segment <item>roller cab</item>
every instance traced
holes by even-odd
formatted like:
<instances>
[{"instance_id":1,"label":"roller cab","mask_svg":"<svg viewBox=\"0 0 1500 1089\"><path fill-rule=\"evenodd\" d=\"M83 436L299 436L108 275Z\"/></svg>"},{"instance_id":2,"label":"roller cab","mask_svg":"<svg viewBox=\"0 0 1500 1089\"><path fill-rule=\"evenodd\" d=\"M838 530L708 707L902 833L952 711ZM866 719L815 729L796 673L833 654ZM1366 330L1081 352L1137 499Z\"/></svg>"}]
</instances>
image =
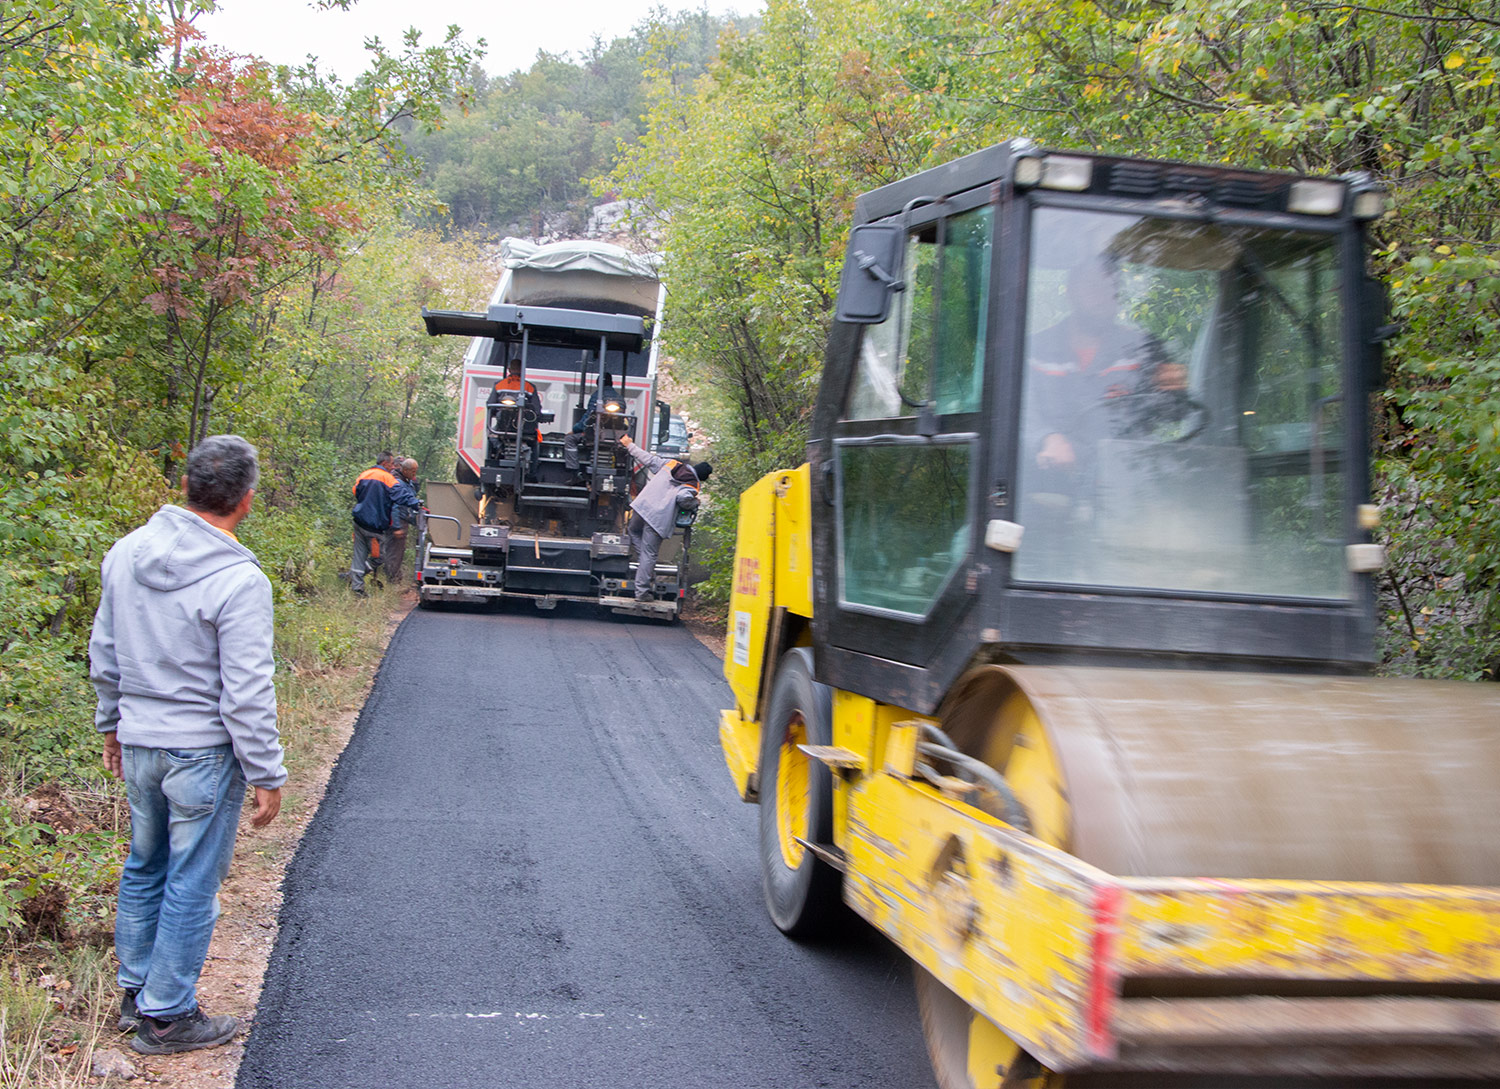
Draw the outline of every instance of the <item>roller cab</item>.
<instances>
[{"instance_id":1,"label":"roller cab","mask_svg":"<svg viewBox=\"0 0 1500 1089\"><path fill-rule=\"evenodd\" d=\"M1365 225L1382 212L1383 195L1363 177L1319 178L1061 152L1015 140L871 192L858 200L805 466L767 476L742 497L726 669L736 701L719 723L727 763L742 798L759 803L765 904L781 930L803 939L828 930L851 906L913 956L927 1041L943 1088L1023 1084L1221 1084L1230 1076L1500 1079L1500 805L1500 701L1491 686L1373 679L1375 621L1366 403L1379 374L1384 294L1365 272Z\"/></svg>"}]
</instances>

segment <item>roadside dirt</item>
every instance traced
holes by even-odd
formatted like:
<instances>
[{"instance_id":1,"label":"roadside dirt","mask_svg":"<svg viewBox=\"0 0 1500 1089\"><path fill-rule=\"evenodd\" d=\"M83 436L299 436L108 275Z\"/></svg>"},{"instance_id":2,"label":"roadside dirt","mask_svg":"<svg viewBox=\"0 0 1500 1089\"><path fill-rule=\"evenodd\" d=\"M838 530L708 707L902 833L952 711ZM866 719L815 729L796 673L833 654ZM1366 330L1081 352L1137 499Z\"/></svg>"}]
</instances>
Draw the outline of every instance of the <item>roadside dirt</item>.
<instances>
[{"instance_id":1,"label":"roadside dirt","mask_svg":"<svg viewBox=\"0 0 1500 1089\"><path fill-rule=\"evenodd\" d=\"M682 623L696 639L722 661L726 650L727 633L725 616L698 603L690 601L682 615Z\"/></svg>"},{"instance_id":2,"label":"roadside dirt","mask_svg":"<svg viewBox=\"0 0 1500 1089\"><path fill-rule=\"evenodd\" d=\"M238 834L234 864L220 892L221 913L198 989L201 1004L210 1015L233 1014L246 1026L232 1042L222 1047L170 1057L143 1057L130 1048L129 1037L113 1032L113 1010L106 1033L98 1040L98 1048L119 1050L141 1076L130 1084L146 1083L168 1089L232 1089L256 1009L261 984L277 933L283 875L322 799L334 765L352 735L354 723L372 685L379 660L350 667L352 672L366 674L356 698L340 711L314 743L298 754L293 788L284 791L283 807L276 821L265 831L254 830L246 818ZM401 620L416 606L416 592L408 590L388 619L382 651ZM118 1078L110 1078L108 1084L125 1084Z\"/></svg>"}]
</instances>

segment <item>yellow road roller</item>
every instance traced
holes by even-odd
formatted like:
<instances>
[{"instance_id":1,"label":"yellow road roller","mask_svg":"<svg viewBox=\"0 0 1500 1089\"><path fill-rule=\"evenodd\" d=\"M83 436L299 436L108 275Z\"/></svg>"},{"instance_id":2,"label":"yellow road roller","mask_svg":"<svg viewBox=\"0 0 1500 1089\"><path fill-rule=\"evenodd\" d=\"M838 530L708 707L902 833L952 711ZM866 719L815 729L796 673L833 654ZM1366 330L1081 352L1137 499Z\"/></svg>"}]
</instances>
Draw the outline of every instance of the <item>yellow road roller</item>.
<instances>
[{"instance_id":1,"label":"yellow road roller","mask_svg":"<svg viewBox=\"0 0 1500 1089\"><path fill-rule=\"evenodd\" d=\"M1383 191L1366 176L1315 177L1057 151L1016 139L880 188L857 200L805 465L766 476L742 495L725 667L736 701L720 718L721 747L741 797L759 804L764 900L778 928L805 941L860 914L912 957L925 1036L942 1089L1044 1086L1315 1085L1500 1080L1500 686L1374 678L1375 579L1384 557L1370 536L1367 400L1380 376L1385 296L1366 270L1366 227L1384 211Z\"/></svg>"}]
</instances>

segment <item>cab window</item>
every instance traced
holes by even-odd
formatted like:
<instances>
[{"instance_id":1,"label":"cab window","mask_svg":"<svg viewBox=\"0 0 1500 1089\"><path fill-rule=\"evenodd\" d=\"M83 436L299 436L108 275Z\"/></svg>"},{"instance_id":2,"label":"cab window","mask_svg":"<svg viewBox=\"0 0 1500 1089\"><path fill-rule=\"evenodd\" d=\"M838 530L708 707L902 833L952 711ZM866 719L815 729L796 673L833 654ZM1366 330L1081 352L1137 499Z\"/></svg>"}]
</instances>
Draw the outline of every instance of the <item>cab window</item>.
<instances>
[{"instance_id":1,"label":"cab window","mask_svg":"<svg viewBox=\"0 0 1500 1089\"><path fill-rule=\"evenodd\" d=\"M973 452L968 442L850 442L837 445L843 489L840 525L842 604L919 616L925 616L968 554L972 536L969 499Z\"/></svg>"},{"instance_id":2,"label":"cab window","mask_svg":"<svg viewBox=\"0 0 1500 1089\"><path fill-rule=\"evenodd\" d=\"M914 416L921 404L931 400L939 416L978 412L982 395L984 340L988 311L992 208L987 205L916 228L908 235L902 277L906 289L895 296L886 321L865 329L844 419L867 420Z\"/></svg>"},{"instance_id":3,"label":"cab window","mask_svg":"<svg viewBox=\"0 0 1500 1089\"><path fill-rule=\"evenodd\" d=\"M838 537L841 606L858 610L892 613L899 618L923 618L935 608L972 550L975 536L973 486L978 456L976 415L982 406L993 210L986 205L919 225L907 235L902 273L905 289L894 297L887 321L865 328L835 453L840 483ZM918 434L918 413L938 421L937 434Z\"/></svg>"}]
</instances>

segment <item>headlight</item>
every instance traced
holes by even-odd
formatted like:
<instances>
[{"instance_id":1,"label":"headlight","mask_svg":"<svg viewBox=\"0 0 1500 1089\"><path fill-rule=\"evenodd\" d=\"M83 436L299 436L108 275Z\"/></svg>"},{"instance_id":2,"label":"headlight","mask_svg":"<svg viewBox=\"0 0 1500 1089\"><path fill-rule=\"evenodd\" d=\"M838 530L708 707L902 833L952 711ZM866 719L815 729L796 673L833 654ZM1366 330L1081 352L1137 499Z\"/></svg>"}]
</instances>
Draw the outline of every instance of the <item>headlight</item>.
<instances>
[{"instance_id":1,"label":"headlight","mask_svg":"<svg viewBox=\"0 0 1500 1089\"><path fill-rule=\"evenodd\" d=\"M1343 209L1345 186L1341 181L1303 180L1291 182L1288 198L1288 212L1318 215L1336 215Z\"/></svg>"},{"instance_id":2,"label":"headlight","mask_svg":"<svg viewBox=\"0 0 1500 1089\"><path fill-rule=\"evenodd\" d=\"M1385 213L1387 206L1387 193L1385 187L1366 171L1353 171L1342 176L1342 180L1348 183L1352 197L1351 206L1351 214L1355 220L1366 221L1378 219Z\"/></svg>"},{"instance_id":3,"label":"headlight","mask_svg":"<svg viewBox=\"0 0 1500 1089\"><path fill-rule=\"evenodd\" d=\"M1088 189L1092 179L1092 161L1081 157L1058 155L1048 155L1042 159L1042 175L1039 185L1044 188L1080 192Z\"/></svg>"},{"instance_id":4,"label":"headlight","mask_svg":"<svg viewBox=\"0 0 1500 1089\"><path fill-rule=\"evenodd\" d=\"M1015 186L1019 188L1028 188L1036 186L1041 180L1043 173L1043 163L1041 157L1033 154L1018 158L1015 165L1013 179Z\"/></svg>"},{"instance_id":5,"label":"headlight","mask_svg":"<svg viewBox=\"0 0 1500 1089\"><path fill-rule=\"evenodd\" d=\"M604 404L603 409L606 413L617 413L622 412L623 406L620 402L614 401L609 401Z\"/></svg>"},{"instance_id":6,"label":"headlight","mask_svg":"<svg viewBox=\"0 0 1500 1089\"><path fill-rule=\"evenodd\" d=\"M1372 220L1380 218L1386 210L1386 194L1378 190L1370 190L1356 194L1352 208L1352 215L1359 220Z\"/></svg>"}]
</instances>

